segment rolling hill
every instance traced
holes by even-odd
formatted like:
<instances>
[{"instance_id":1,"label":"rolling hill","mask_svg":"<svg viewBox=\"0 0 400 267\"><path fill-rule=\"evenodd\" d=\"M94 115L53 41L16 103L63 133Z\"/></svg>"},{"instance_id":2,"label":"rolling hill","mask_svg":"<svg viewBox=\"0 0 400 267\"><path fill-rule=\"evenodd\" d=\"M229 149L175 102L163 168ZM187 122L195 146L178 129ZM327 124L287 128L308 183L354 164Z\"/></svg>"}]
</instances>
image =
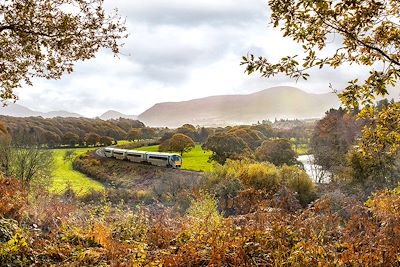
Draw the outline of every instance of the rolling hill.
<instances>
[{"instance_id":1,"label":"rolling hill","mask_svg":"<svg viewBox=\"0 0 400 267\"><path fill-rule=\"evenodd\" d=\"M100 119L105 120L116 119L123 118L135 120L137 119L137 116L135 115L126 115L120 112L112 110L110 110L104 113L100 116L99 117Z\"/></svg>"},{"instance_id":2,"label":"rolling hill","mask_svg":"<svg viewBox=\"0 0 400 267\"><path fill-rule=\"evenodd\" d=\"M337 108L340 104L336 95L330 93L326 94L311 94L294 87L272 87L272 88L246 95L228 95L214 96L186 101L178 102L170 102L160 103L155 105L138 116L139 120L150 126L159 126L178 127L185 123L190 123L195 125L210 126L221 126L225 125L254 123L265 119L284 118L296 118L300 119L319 118L323 116L325 112L331 108Z\"/></svg>"},{"instance_id":3,"label":"rolling hill","mask_svg":"<svg viewBox=\"0 0 400 267\"><path fill-rule=\"evenodd\" d=\"M45 118L64 117L86 117L79 114L66 111L59 111L41 112L33 110L22 105L17 104L13 103L8 103L8 105L4 107L0 107L0 115L16 117L41 117ZM124 118L135 120L138 118L134 115L126 115L117 111L109 110L97 118L103 119L101 120L117 119L121 117Z\"/></svg>"},{"instance_id":4,"label":"rolling hill","mask_svg":"<svg viewBox=\"0 0 400 267\"><path fill-rule=\"evenodd\" d=\"M4 107L0 107L0 115L16 117L36 117L40 116L44 118L63 117L84 117L82 115L65 111L40 112L32 110L24 106L17 104L13 103L9 103L8 105Z\"/></svg>"}]
</instances>

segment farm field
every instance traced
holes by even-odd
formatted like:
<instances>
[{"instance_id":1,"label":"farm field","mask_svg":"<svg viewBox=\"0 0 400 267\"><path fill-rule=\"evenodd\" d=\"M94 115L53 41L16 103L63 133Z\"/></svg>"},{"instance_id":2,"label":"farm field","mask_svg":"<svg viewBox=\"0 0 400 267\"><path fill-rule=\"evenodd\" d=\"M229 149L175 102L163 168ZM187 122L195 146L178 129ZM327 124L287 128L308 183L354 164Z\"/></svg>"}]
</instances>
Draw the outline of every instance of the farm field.
<instances>
[{"instance_id":1,"label":"farm field","mask_svg":"<svg viewBox=\"0 0 400 267\"><path fill-rule=\"evenodd\" d=\"M200 145L196 145L190 152L187 152L183 154L183 164L182 169L188 170L199 171L208 171L212 170L213 166L212 163L208 162L209 157L211 156L212 152L203 150ZM158 147L160 146L156 145L158 146L152 146L142 147L135 150L153 152L158 152Z\"/></svg>"},{"instance_id":2,"label":"farm field","mask_svg":"<svg viewBox=\"0 0 400 267\"><path fill-rule=\"evenodd\" d=\"M54 162L54 169L52 175L53 179L51 189L50 191L56 194L61 194L66 188L68 184L70 184L74 192L79 195L83 195L91 190L100 191L105 190L102 184L98 182L91 179L85 175L77 171L73 170L72 163L73 162L69 161L65 162L63 158L64 155L67 150L65 149L57 149L53 150ZM94 150L98 148L80 148L78 149L74 149L77 155L85 153L89 150Z\"/></svg>"}]
</instances>

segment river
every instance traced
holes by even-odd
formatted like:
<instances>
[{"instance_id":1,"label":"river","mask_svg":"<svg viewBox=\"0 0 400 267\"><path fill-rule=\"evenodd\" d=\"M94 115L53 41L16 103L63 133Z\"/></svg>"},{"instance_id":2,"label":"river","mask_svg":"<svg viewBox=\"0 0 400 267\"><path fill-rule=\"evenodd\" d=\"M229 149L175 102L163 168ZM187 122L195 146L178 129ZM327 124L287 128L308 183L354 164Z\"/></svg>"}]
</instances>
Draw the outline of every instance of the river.
<instances>
[{"instance_id":1,"label":"river","mask_svg":"<svg viewBox=\"0 0 400 267\"><path fill-rule=\"evenodd\" d=\"M320 165L316 165L314 162L314 157L311 153L311 155L302 155L297 158L297 160L301 162L304 166L304 168L307 174L312 178L315 183L328 183L330 180L330 173L326 171L324 171Z\"/></svg>"}]
</instances>

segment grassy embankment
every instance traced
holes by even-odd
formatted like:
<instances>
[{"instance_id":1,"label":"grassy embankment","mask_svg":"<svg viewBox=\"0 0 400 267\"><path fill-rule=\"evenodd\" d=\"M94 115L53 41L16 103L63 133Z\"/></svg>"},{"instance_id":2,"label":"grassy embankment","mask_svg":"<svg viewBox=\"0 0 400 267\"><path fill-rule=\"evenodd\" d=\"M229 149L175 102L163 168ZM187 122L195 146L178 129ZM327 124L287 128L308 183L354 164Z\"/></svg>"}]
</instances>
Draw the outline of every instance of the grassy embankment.
<instances>
[{"instance_id":1,"label":"grassy embankment","mask_svg":"<svg viewBox=\"0 0 400 267\"><path fill-rule=\"evenodd\" d=\"M309 149L309 145L307 144L301 144L297 146L297 149L293 144L293 150L296 152L298 156L302 155L306 155L310 154Z\"/></svg>"},{"instance_id":2,"label":"grassy embankment","mask_svg":"<svg viewBox=\"0 0 400 267\"><path fill-rule=\"evenodd\" d=\"M72 163L71 161L64 161L63 157L67 149L57 149L53 151L54 159L54 169L52 174L53 178L51 192L58 194L64 192L69 183L76 194L83 195L91 190L100 191L104 189L103 185L100 183L91 179L85 175L77 171L73 170ZM74 150L77 156L78 155L85 153L89 150L94 150L98 148L80 148Z\"/></svg>"},{"instance_id":3,"label":"grassy embankment","mask_svg":"<svg viewBox=\"0 0 400 267\"><path fill-rule=\"evenodd\" d=\"M196 145L190 152L183 153L183 164L182 169L188 170L199 171L209 171L213 168L212 164L208 162L209 157L211 156L212 152L203 150L200 145ZM159 146L146 146L148 147L142 147L135 150L153 152L157 152Z\"/></svg>"}]
</instances>

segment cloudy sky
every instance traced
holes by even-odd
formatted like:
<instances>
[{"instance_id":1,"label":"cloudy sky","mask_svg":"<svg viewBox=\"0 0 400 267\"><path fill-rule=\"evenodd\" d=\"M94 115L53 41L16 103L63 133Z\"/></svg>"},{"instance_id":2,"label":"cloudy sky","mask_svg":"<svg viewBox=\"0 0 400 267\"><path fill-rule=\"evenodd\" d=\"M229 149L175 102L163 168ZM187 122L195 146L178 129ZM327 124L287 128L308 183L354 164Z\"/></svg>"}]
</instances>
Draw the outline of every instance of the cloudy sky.
<instances>
[{"instance_id":1,"label":"cloudy sky","mask_svg":"<svg viewBox=\"0 0 400 267\"><path fill-rule=\"evenodd\" d=\"M105 0L107 9L118 8L121 15L126 18L129 35L118 59L108 51L102 51L94 59L76 64L75 72L56 81L35 80L33 87L27 87L17 91L20 99L18 103L39 111L65 110L91 117L97 116L110 109L117 110L126 114L139 114L156 103L162 102L186 100L213 95L230 94L245 94L280 85L292 85L309 92L324 93L330 91L329 82L339 88L359 73L361 70L344 68L338 70L313 73L312 79L307 82L296 83L283 76L268 80L260 78L258 74L248 76L244 74L244 67L240 65L241 57L249 53L266 56L272 60L288 54L296 54L299 50L299 46L288 39L283 39L280 32L269 24L269 10L265 0L135 0Z\"/></svg>"}]
</instances>

